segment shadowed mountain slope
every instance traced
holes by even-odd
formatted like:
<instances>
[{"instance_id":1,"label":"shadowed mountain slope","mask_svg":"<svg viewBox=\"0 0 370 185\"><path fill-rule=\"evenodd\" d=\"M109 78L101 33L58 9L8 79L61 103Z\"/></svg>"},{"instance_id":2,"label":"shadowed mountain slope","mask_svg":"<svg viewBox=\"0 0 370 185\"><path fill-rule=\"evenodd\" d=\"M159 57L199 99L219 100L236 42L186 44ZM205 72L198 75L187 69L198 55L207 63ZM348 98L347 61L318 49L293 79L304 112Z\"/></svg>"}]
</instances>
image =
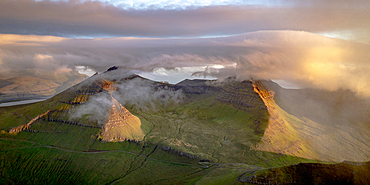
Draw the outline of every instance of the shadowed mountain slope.
<instances>
[{"instance_id":1,"label":"shadowed mountain slope","mask_svg":"<svg viewBox=\"0 0 370 185\"><path fill-rule=\"evenodd\" d=\"M351 162L343 161L345 162L334 164L306 163L301 163L301 164L283 167L266 169L257 171L251 171L247 172L239 177L239 182L243 183L254 184L359 184L369 184L370 180L370 174L369 176L370 168L370 162Z\"/></svg>"}]
</instances>

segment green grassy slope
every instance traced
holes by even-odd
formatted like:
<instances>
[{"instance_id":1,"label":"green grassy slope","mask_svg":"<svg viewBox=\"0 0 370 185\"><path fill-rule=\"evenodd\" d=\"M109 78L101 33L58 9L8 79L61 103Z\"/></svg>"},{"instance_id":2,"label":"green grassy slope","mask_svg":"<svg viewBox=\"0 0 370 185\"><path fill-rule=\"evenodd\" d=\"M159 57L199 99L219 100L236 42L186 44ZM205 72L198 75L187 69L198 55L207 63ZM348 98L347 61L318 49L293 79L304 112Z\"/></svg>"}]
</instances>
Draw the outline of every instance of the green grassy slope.
<instances>
[{"instance_id":1,"label":"green grassy slope","mask_svg":"<svg viewBox=\"0 0 370 185\"><path fill-rule=\"evenodd\" d=\"M258 184L369 184L370 178L369 172L370 162L344 162L336 164L327 164L307 163L283 167L275 168L265 169L254 171L250 171L246 173L239 177L239 182Z\"/></svg>"},{"instance_id":2,"label":"green grassy slope","mask_svg":"<svg viewBox=\"0 0 370 185\"><path fill-rule=\"evenodd\" d=\"M0 183L11 184L187 184L213 184L238 183L237 177L248 170L283 166L314 161L290 156L252 150L251 146L260 140L267 126L268 114L263 102L255 92L249 82L239 82L233 81L226 84L210 85L205 81L188 82L188 84L170 85L152 82L142 79L155 89L159 89L182 90L184 97L180 104L172 101L165 102L161 99L152 100L156 108L142 109L139 105L127 103L123 105L142 121L141 127L145 134L144 141L104 142L99 139L101 125L85 116L78 118L72 118L69 113L98 95L105 91L93 81L99 78L96 76L65 91L46 101L25 106L8 107L0 108L0 131ZM37 116L51 110L48 114L34 122L30 128L17 134L7 133L10 129L26 123ZM116 84L129 80L142 77L136 76L115 81Z\"/></svg>"}]
</instances>

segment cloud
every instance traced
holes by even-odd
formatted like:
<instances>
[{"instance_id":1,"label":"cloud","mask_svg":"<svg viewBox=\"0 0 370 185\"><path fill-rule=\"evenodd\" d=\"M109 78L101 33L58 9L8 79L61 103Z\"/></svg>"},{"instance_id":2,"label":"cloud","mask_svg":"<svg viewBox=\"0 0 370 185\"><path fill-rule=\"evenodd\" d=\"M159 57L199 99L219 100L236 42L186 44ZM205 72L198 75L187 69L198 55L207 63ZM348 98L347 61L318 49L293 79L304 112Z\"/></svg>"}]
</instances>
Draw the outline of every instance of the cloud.
<instances>
[{"instance_id":1,"label":"cloud","mask_svg":"<svg viewBox=\"0 0 370 185\"><path fill-rule=\"evenodd\" d=\"M101 92L103 93L99 93L99 96L95 96L90 98L86 103L82 105L72 109L70 113L69 113L72 119L78 119L84 117L85 117L100 124L104 124L104 120L107 119L109 109L112 105L110 94L106 92Z\"/></svg>"},{"instance_id":2,"label":"cloud","mask_svg":"<svg viewBox=\"0 0 370 185\"><path fill-rule=\"evenodd\" d=\"M127 36L142 37L186 37L209 36L241 34L247 32L262 30L301 30L329 35L331 33L348 32L357 37L348 37L344 34L343 38L354 39L359 42L370 43L370 20L369 1L320 1L310 0L305 2L288 0L251 5L241 3L236 5L214 5L202 7L190 7L182 9L169 9L157 8L140 10L115 6L97 1L42 1L24 0L20 1L4 0L0 2L0 33L53 35L71 37Z\"/></svg>"},{"instance_id":3,"label":"cloud","mask_svg":"<svg viewBox=\"0 0 370 185\"><path fill-rule=\"evenodd\" d=\"M54 42L59 42L63 40L66 40L66 38L60 37L50 36L46 36L40 37L36 35L26 35L6 34L1 34L0 37L1 42L0 44L3 45L15 45L20 46L18 45L29 46L37 46L42 45L39 43L49 42L47 43Z\"/></svg>"},{"instance_id":4,"label":"cloud","mask_svg":"<svg viewBox=\"0 0 370 185\"><path fill-rule=\"evenodd\" d=\"M113 94L121 104L128 104L135 105L139 108L145 110L152 109L152 110L156 108L156 101L160 101L161 104L165 105L169 102L179 103L183 100L184 96L180 90L176 91L170 89L166 87L153 87L153 85L141 79L135 79L119 84L117 91Z\"/></svg>"},{"instance_id":5,"label":"cloud","mask_svg":"<svg viewBox=\"0 0 370 185\"><path fill-rule=\"evenodd\" d=\"M65 66L61 66L63 67L59 67L55 72L55 75L66 74L70 74L73 70L72 69Z\"/></svg>"},{"instance_id":6,"label":"cloud","mask_svg":"<svg viewBox=\"0 0 370 185\"><path fill-rule=\"evenodd\" d=\"M104 124L109 114L109 111L112 105L112 96L120 103L124 106L130 105L134 105L138 109L155 111L158 105L160 104L165 106L169 103L179 103L185 98L181 90L176 91L165 87L160 87L156 86L149 81L142 79L137 79L119 81L124 77L128 77L131 73L126 70L117 69L119 70L112 71L95 76L89 81L101 78L105 79L114 80L119 83L113 85L118 89L111 94L106 91L97 94L92 97L85 103L71 110L70 114L73 119L77 119L85 116L91 120L97 121L100 124Z\"/></svg>"},{"instance_id":7,"label":"cloud","mask_svg":"<svg viewBox=\"0 0 370 185\"><path fill-rule=\"evenodd\" d=\"M175 39L114 38L100 39L62 39L58 42L53 41L40 43L40 45L31 46L15 45L0 45L0 52L1 68L14 70L38 68L37 62L32 61L42 59L45 65L39 68L54 70L60 67L74 69L78 66L83 66L98 71L105 71L109 66L118 65L125 69L151 72L159 69L177 71L198 72L198 75L209 75L221 78L229 76L236 76L240 79L248 79L252 78L284 80L302 87L309 87L329 90L344 89L349 89L362 95L370 96L370 78L369 67L370 55L369 57L370 45L324 37L313 33L292 31L260 31L235 36L215 38Z\"/></svg>"}]
</instances>

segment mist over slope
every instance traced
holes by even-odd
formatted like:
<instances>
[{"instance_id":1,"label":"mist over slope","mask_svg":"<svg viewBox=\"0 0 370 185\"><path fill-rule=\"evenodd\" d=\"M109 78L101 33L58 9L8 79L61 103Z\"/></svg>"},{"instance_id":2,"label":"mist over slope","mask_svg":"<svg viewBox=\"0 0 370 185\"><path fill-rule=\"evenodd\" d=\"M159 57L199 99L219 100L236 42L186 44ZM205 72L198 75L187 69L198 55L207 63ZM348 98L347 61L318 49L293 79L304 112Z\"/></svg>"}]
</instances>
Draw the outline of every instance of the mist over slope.
<instances>
[{"instance_id":1,"label":"mist over slope","mask_svg":"<svg viewBox=\"0 0 370 185\"><path fill-rule=\"evenodd\" d=\"M260 94L269 110L270 118L269 125L260 143L254 149L280 153L307 158L325 161L331 161L340 162L344 160L351 161L369 161L370 147L370 124L369 113L367 110L369 100L354 93L349 91L339 91L333 92L311 89L286 90L271 82L256 82L256 91Z\"/></svg>"}]
</instances>

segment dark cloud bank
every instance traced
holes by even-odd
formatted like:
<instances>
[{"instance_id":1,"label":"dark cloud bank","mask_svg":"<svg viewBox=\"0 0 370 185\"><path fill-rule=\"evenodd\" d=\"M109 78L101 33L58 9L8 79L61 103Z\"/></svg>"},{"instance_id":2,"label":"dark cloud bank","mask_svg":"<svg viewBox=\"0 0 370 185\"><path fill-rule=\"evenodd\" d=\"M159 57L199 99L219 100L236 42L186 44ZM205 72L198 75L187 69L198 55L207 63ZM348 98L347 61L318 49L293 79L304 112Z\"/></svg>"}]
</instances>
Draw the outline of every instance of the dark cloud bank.
<instances>
[{"instance_id":1,"label":"dark cloud bank","mask_svg":"<svg viewBox=\"0 0 370 185\"><path fill-rule=\"evenodd\" d=\"M95 37L108 36L165 37L185 37L229 35L261 30L301 30L318 33L327 32L350 32L352 40L369 43L370 39L370 10L370 2L365 0L353 1L317 1L311 0L302 2L287 0L274 2L274 5L235 5L195 7L167 10L154 7L146 10L139 10L114 6L110 4L97 1L45 1L23 0L1 0L0 5L0 33L51 35L71 37L81 37L91 36Z\"/></svg>"}]
</instances>

